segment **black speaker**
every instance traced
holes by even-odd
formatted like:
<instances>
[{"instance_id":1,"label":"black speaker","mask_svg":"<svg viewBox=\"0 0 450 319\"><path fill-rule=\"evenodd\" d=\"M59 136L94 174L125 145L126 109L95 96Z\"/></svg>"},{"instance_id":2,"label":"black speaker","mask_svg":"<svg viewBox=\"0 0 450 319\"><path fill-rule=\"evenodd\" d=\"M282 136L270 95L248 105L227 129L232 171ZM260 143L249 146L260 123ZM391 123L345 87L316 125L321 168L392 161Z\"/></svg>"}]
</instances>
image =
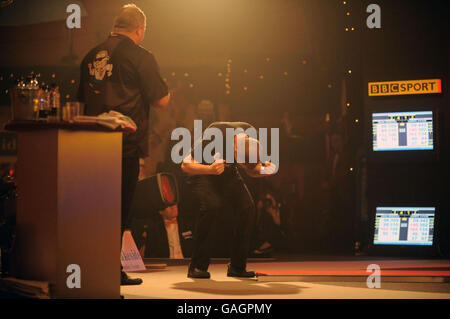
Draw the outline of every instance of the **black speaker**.
<instances>
[{"instance_id":1,"label":"black speaker","mask_svg":"<svg viewBox=\"0 0 450 319\"><path fill-rule=\"evenodd\" d=\"M172 173L162 172L148 178L138 181L133 198L131 209L132 218L145 218L159 211L171 206L178 204L179 199L178 186L176 178Z\"/></svg>"}]
</instances>

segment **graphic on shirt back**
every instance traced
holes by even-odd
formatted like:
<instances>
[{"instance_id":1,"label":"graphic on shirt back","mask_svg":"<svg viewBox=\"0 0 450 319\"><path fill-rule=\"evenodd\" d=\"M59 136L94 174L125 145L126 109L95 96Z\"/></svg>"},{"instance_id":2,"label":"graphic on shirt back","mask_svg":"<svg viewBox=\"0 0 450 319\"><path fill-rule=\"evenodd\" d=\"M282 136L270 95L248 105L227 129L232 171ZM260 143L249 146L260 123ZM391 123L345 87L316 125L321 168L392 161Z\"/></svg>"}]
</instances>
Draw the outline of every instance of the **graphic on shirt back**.
<instances>
[{"instance_id":1,"label":"graphic on shirt back","mask_svg":"<svg viewBox=\"0 0 450 319\"><path fill-rule=\"evenodd\" d=\"M110 58L107 51L106 50L102 50L97 53L93 63L89 63L88 65L89 69L89 73L90 75L95 77L96 80L101 81L105 78L105 73L109 78L112 74L113 64L108 63L110 59Z\"/></svg>"}]
</instances>

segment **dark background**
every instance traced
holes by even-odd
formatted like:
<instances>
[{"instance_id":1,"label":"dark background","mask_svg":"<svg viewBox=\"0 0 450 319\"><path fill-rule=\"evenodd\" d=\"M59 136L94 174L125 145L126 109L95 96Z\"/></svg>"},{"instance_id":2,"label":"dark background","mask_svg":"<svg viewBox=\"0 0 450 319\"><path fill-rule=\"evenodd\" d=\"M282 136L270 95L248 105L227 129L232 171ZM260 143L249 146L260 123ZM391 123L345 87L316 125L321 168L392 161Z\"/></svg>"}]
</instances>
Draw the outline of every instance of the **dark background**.
<instances>
[{"instance_id":1,"label":"dark background","mask_svg":"<svg viewBox=\"0 0 450 319\"><path fill-rule=\"evenodd\" d=\"M319 238L315 233L321 226L319 213L322 197L320 182L323 177L327 160L325 138L329 132L338 130L344 136L347 161L344 175L345 191L352 202L334 222L342 225L341 234L348 233L345 225L350 225L350 238L344 243L349 250L352 241L370 242L373 215L376 206L401 204L416 205L434 205L438 207L441 250L450 250L449 156L449 113L448 109L449 1L408 0L382 1L286 0L239 0L217 1L181 0L134 1L147 15L148 30L143 46L151 50L159 62L162 74L171 88L182 85L187 103L194 105L207 98L217 105L226 104L230 111L227 119L249 121L256 127L280 127L282 114L287 111L303 141L292 150L294 163L302 173L296 182L297 210L293 225L296 235L291 238L290 252L323 251L330 240L326 232ZM78 65L89 49L105 39L110 31L112 20L119 7L129 1L103 0L75 1L17 1L0 11L0 115L3 123L9 119L9 90L13 78L33 71L41 75L40 81L61 85L63 102L73 100L78 86ZM432 109L436 116L437 150L425 159L396 155L386 158L374 158L370 150L370 113L377 109L413 110L418 107ZM422 79L442 78L442 94L372 98L367 95L367 82ZM79 3L83 8L82 29L69 31L65 26L65 7L70 3ZM368 29L366 25L366 6L376 2L381 8L381 29ZM291 180L281 177L277 185L290 184ZM225 82L228 73L230 82Z\"/></svg>"}]
</instances>

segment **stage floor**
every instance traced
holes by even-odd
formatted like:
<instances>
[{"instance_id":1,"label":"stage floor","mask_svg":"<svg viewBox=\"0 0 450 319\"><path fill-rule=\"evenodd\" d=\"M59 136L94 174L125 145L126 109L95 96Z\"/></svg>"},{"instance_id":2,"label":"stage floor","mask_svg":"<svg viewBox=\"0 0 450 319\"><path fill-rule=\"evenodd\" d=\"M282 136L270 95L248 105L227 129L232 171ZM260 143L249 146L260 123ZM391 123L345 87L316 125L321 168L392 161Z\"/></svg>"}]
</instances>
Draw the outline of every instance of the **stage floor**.
<instances>
[{"instance_id":1,"label":"stage floor","mask_svg":"<svg viewBox=\"0 0 450 319\"><path fill-rule=\"evenodd\" d=\"M150 268L145 272L129 273L130 277L138 277L143 279L143 284L138 286L121 286L121 293L125 299L450 299L450 282L444 282L388 282L384 282L381 274L381 288L367 288L366 280L352 281L328 281L312 282L308 280L300 281L296 278L289 279L274 276L262 281L262 277L249 279L230 278L226 276L227 265L222 261L212 263L210 267L211 279L195 279L187 278L187 267L186 262L175 263L169 260L167 262L168 266L158 268L158 264L164 263L164 259L149 263L146 259L146 265ZM285 274L291 272L298 272L304 270L327 271L365 271L369 264L378 264L382 270L407 271L440 271L447 274L450 269L450 260L435 259L423 260L359 258L355 257L344 260L333 258L329 260L311 261L304 260L300 261L267 260L263 261L249 260L248 269L260 272L280 272Z\"/></svg>"}]
</instances>

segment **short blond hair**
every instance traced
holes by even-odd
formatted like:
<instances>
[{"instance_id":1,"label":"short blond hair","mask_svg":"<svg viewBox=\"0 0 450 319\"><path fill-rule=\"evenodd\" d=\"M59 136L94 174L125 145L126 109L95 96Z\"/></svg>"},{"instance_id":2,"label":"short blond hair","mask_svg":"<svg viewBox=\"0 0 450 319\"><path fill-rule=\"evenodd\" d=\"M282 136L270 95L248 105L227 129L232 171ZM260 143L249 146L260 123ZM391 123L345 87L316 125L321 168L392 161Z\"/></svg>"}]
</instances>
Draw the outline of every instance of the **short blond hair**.
<instances>
[{"instance_id":1,"label":"short blond hair","mask_svg":"<svg viewBox=\"0 0 450 319\"><path fill-rule=\"evenodd\" d=\"M146 16L144 12L138 7L134 4L127 4L122 7L119 12L114 19L113 30L122 30L127 32L131 32L135 30L140 27L146 28Z\"/></svg>"}]
</instances>

